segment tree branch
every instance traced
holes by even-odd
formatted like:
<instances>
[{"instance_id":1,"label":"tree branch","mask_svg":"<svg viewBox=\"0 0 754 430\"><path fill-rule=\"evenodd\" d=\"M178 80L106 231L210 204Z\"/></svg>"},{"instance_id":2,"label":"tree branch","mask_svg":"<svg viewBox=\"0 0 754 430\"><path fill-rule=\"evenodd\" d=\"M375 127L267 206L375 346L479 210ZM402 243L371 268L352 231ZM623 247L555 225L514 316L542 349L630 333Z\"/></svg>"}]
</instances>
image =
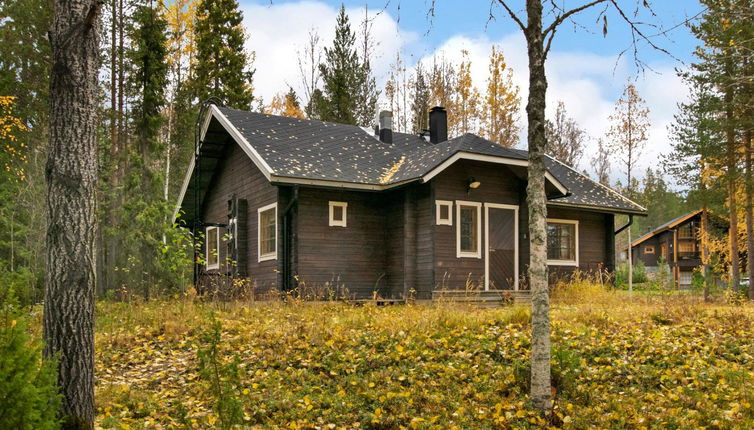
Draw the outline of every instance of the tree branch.
<instances>
[{"instance_id":1,"label":"tree branch","mask_svg":"<svg viewBox=\"0 0 754 430\"><path fill-rule=\"evenodd\" d=\"M523 32L526 32L527 28L523 23L522 21L513 11L507 4L505 0L497 0L499 4L501 4L506 10L510 16L518 25ZM601 0L599 1L603 1L605 0Z\"/></svg>"},{"instance_id":2,"label":"tree branch","mask_svg":"<svg viewBox=\"0 0 754 430\"><path fill-rule=\"evenodd\" d=\"M591 7L609 0L594 0L590 2L570 10L556 17L554 21L543 31L543 36L547 35L551 31L552 31L565 20L571 16L582 11Z\"/></svg>"}]
</instances>

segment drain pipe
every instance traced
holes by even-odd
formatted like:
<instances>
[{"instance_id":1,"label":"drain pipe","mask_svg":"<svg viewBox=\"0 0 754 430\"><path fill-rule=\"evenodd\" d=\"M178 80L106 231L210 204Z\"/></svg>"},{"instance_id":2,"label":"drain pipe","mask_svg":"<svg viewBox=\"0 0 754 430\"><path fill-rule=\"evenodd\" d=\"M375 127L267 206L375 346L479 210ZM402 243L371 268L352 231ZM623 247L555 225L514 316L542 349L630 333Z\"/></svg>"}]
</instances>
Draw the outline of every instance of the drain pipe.
<instances>
[{"instance_id":1,"label":"drain pipe","mask_svg":"<svg viewBox=\"0 0 754 430\"><path fill-rule=\"evenodd\" d=\"M613 233L616 235L616 236L628 228L633 224L633 215L628 214L629 218L629 219L628 223L621 227Z\"/></svg>"},{"instance_id":2,"label":"drain pipe","mask_svg":"<svg viewBox=\"0 0 754 430\"><path fill-rule=\"evenodd\" d=\"M292 274L290 269L292 269L290 260L292 257L290 250L288 246L289 241L292 241L290 224L288 220L288 215L298 201L299 192L299 188L296 184L293 188L292 198L283 211L282 219L283 221L283 236L284 240L283 251L283 288L287 289L291 286L289 285Z\"/></svg>"}]
</instances>

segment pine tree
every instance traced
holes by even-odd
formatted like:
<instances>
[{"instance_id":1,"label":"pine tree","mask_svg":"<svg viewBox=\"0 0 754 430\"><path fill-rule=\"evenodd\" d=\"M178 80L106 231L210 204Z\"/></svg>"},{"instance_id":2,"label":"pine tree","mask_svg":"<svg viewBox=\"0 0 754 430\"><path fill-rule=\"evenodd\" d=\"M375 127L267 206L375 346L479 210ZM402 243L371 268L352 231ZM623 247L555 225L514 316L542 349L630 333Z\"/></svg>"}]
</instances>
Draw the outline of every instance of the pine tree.
<instances>
[{"instance_id":1,"label":"pine tree","mask_svg":"<svg viewBox=\"0 0 754 430\"><path fill-rule=\"evenodd\" d=\"M50 96L50 139L46 173L47 195L47 249L43 324L45 345L43 354L48 358L58 358L58 382L63 399L60 415L63 419L63 428L84 430L94 428L94 325L96 258L95 236L96 216L96 192L98 172L97 147L97 112L100 94L98 90L101 17L102 3L95 0L75 2L55 0L54 17L49 36L55 67L51 75Z\"/></svg>"},{"instance_id":2,"label":"pine tree","mask_svg":"<svg viewBox=\"0 0 754 430\"><path fill-rule=\"evenodd\" d=\"M520 128L518 124L520 104L519 88L512 82L512 72L505 60L502 50L493 45L490 56L489 71L486 92L483 100L482 111L482 127L480 131L480 135L505 147L513 147L518 141Z\"/></svg>"},{"instance_id":3,"label":"pine tree","mask_svg":"<svg viewBox=\"0 0 754 430\"><path fill-rule=\"evenodd\" d=\"M227 106L239 109L251 109L254 102L252 80L254 72L251 68L252 58L244 51L245 34L242 25L243 17L236 0L201 0L197 8L195 30L196 36L196 64L194 68L193 84L194 94L201 102L215 95Z\"/></svg>"},{"instance_id":4,"label":"pine tree","mask_svg":"<svg viewBox=\"0 0 754 430\"><path fill-rule=\"evenodd\" d=\"M347 124L357 124L357 97L353 96L359 93L360 87L364 84L363 65L359 59L355 47L355 35L351 29L348 17L342 4L337 19L335 39L332 46L325 48L325 61L319 67L323 83L322 98L316 101L316 108L319 119Z\"/></svg>"}]
</instances>

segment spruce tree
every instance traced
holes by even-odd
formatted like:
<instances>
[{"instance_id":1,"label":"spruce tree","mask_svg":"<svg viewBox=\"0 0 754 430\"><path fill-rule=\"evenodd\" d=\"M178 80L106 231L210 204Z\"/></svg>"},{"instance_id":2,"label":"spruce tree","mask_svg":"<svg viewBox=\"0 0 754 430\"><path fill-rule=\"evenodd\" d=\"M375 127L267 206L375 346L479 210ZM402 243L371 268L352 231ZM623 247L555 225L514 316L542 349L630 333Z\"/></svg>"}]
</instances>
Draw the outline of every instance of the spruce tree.
<instances>
[{"instance_id":1,"label":"spruce tree","mask_svg":"<svg viewBox=\"0 0 754 430\"><path fill-rule=\"evenodd\" d=\"M357 103L358 97L353 96L360 93L360 88L364 83L364 67L358 57L355 47L355 35L351 29L348 17L345 12L345 8L342 4L337 19L336 32L332 47L325 48L325 62L319 65L324 85L321 98L317 99L312 97L319 119L347 124L357 124Z\"/></svg>"},{"instance_id":2,"label":"spruce tree","mask_svg":"<svg viewBox=\"0 0 754 430\"><path fill-rule=\"evenodd\" d=\"M165 203L160 197L160 166L155 162L162 153L164 143L160 139L160 132L163 121L162 111L167 103L165 89L168 83L167 50L167 23L152 2L136 7L133 16L133 23L130 33L131 42L128 57L132 66L128 79L129 94L134 102L132 114L136 147L129 154L129 170L125 186L126 201L123 206L121 219L130 224L131 228L122 228L124 255L129 265L137 261L141 269L133 273L141 273L140 279L134 281L140 284L144 297L149 299L155 262L159 259L157 254L163 231L168 228L165 224Z\"/></svg>"},{"instance_id":3,"label":"spruce tree","mask_svg":"<svg viewBox=\"0 0 754 430\"><path fill-rule=\"evenodd\" d=\"M246 38L242 24L243 17L236 0L201 0L198 6L195 31L197 53L193 88L199 102L216 95L226 106L241 109L251 109L254 98L252 92L252 80L254 71L250 68L251 58L243 49Z\"/></svg>"}]
</instances>

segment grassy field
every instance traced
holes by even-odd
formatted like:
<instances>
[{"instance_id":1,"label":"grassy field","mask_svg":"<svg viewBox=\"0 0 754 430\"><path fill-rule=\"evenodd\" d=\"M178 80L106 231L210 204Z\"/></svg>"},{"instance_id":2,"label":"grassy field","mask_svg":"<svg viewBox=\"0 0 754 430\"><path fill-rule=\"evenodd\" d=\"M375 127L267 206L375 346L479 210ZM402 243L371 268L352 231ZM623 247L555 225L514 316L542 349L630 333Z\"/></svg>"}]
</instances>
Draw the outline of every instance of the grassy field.
<instances>
[{"instance_id":1,"label":"grassy field","mask_svg":"<svg viewBox=\"0 0 754 430\"><path fill-rule=\"evenodd\" d=\"M652 297L595 291L568 293L569 300L553 301L553 370L556 400L555 414L547 419L539 416L528 406L529 311L521 306L481 310L447 305L374 307L339 304L275 303L204 304L188 298L146 303L99 303L97 329L97 423L100 428L450 428L698 428L754 428L754 307L703 303L694 296Z\"/></svg>"}]
</instances>

